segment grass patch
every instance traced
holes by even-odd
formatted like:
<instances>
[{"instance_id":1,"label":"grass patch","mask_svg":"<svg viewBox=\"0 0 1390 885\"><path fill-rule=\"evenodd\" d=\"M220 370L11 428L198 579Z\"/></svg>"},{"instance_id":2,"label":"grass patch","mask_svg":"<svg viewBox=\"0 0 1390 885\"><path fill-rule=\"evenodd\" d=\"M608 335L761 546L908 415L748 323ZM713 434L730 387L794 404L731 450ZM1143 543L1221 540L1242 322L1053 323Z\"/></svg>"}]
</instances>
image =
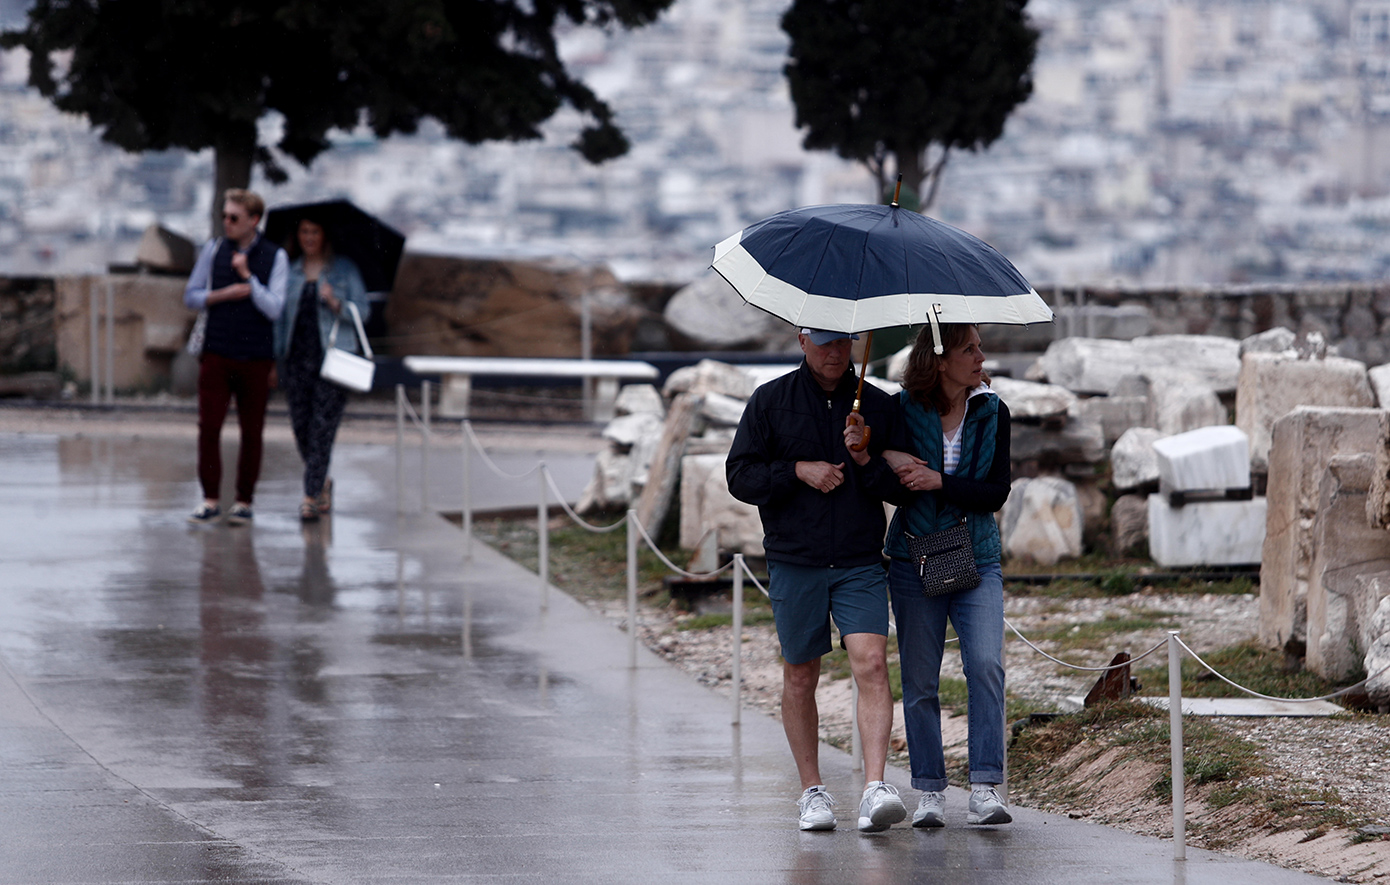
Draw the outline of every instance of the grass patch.
<instances>
[{"instance_id":1,"label":"grass patch","mask_svg":"<svg viewBox=\"0 0 1390 885\"><path fill-rule=\"evenodd\" d=\"M1283 653L1262 647L1252 640L1241 644L1203 654L1203 659L1227 678L1254 691L1276 697L1293 698L1321 697L1360 679L1359 675L1346 683L1331 683L1305 669L1291 671L1286 668ZM1188 697L1246 697L1243 693L1214 676L1204 667L1185 653L1181 665L1183 696ZM1167 694L1168 677L1166 659L1160 658L1161 664L1136 669L1135 674L1146 688L1141 694L1162 696Z\"/></svg>"},{"instance_id":2,"label":"grass patch","mask_svg":"<svg viewBox=\"0 0 1390 885\"><path fill-rule=\"evenodd\" d=\"M949 715L959 716L968 713L968 694L966 681L962 678L948 677L940 677L938 688L938 698L943 708L943 712L950 711Z\"/></svg>"},{"instance_id":3,"label":"grass patch","mask_svg":"<svg viewBox=\"0 0 1390 885\"><path fill-rule=\"evenodd\" d=\"M588 531L566 519L563 524L549 529L550 582L579 599L610 600L625 597L627 587L626 564L626 529L619 529L600 534ZM476 536L530 571L538 571L538 537L535 520L485 518L473 521ZM657 605L669 603L662 579L671 572L642 541L638 550L638 594ZM591 525L609 525L622 518L621 512L590 516ZM663 554L679 564L686 554L679 550L662 547ZM756 588L749 587L758 598L762 599Z\"/></svg>"},{"instance_id":4,"label":"grass patch","mask_svg":"<svg viewBox=\"0 0 1390 885\"><path fill-rule=\"evenodd\" d=\"M1250 575L1238 573L1215 580L1207 580L1169 570L1164 572L1162 582L1155 581L1156 568L1150 559L1134 557L1113 558L1093 552L1074 560L1065 560L1047 567L1016 560L1004 562L1003 569L1006 592L1013 595L1065 598L1088 598L1125 595L1155 587L1174 594L1219 594L1240 595L1258 592L1258 587ZM1052 576L1051 581L1035 583L1021 579L1042 574Z\"/></svg>"},{"instance_id":5,"label":"grass patch","mask_svg":"<svg viewBox=\"0 0 1390 885\"><path fill-rule=\"evenodd\" d=\"M680 620L675 623L675 629L679 631L689 631L706 630L719 627L732 627L733 618L731 613L707 613ZM773 622L772 610L768 607L754 610L745 610L743 620L745 626Z\"/></svg>"},{"instance_id":6,"label":"grass patch","mask_svg":"<svg viewBox=\"0 0 1390 885\"><path fill-rule=\"evenodd\" d=\"M1043 634L1041 638L1057 644L1060 649L1091 648L1115 635L1149 631L1165 631L1178 628L1175 613L1163 612L1152 612L1139 616L1126 616L1116 613L1109 614L1102 620L1061 626Z\"/></svg>"},{"instance_id":7,"label":"grass patch","mask_svg":"<svg viewBox=\"0 0 1390 885\"><path fill-rule=\"evenodd\" d=\"M1083 808L1104 788L1095 777L1082 784L1070 779L1071 770L1061 770L1057 761L1085 745L1084 759L1094 759L1112 747L1122 747L1124 759L1163 760L1162 772L1147 789L1154 802L1170 803L1172 796L1169 713L1129 701L1116 701L1098 706L1020 731L1009 749L1010 785L1022 795L1045 796ZM1281 784L1276 788L1262 786L1256 779L1270 772L1262 757L1264 748L1224 729L1217 721L1189 716L1183 719L1185 788L1206 787L1205 802L1216 809L1238 804L1249 809L1269 831L1351 826L1352 822L1333 790L1310 790ZM1223 841L1220 832L1203 833L1207 847L1220 847Z\"/></svg>"}]
</instances>

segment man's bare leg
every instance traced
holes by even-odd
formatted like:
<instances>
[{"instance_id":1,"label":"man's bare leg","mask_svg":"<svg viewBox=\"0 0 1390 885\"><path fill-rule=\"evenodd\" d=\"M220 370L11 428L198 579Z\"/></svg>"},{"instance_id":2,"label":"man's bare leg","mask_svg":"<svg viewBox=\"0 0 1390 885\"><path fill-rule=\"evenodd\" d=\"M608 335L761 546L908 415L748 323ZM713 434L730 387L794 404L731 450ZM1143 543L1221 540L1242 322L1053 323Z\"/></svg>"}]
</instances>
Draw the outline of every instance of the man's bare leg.
<instances>
[{"instance_id":1,"label":"man's bare leg","mask_svg":"<svg viewBox=\"0 0 1390 885\"><path fill-rule=\"evenodd\" d=\"M886 636L872 633L855 633L844 636L844 643L849 656L850 667L859 690L858 714L866 783L883 780L888 746L893 720L893 702L886 664Z\"/></svg>"},{"instance_id":2,"label":"man's bare leg","mask_svg":"<svg viewBox=\"0 0 1390 885\"><path fill-rule=\"evenodd\" d=\"M784 663L782 699L781 706L784 729L795 761L803 790L822 784L818 761L819 730L818 711L815 695L821 668L820 657L810 661L796 665Z\"/></svg>"}]
</instances>

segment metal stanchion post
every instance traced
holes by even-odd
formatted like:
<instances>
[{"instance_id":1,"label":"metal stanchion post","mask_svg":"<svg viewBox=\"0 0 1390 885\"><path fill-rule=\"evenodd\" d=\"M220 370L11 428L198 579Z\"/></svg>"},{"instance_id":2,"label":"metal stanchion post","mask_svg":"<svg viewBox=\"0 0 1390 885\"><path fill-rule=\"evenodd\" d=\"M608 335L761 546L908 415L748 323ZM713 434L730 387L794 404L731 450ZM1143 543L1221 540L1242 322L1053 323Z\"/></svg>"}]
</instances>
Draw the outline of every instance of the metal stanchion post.
<instances>
[{"instance_id":1,"label":"metal stanchion post","mask_svg":"<svg viewBox=\"0 0 1390 885\"><path fill-rule=\"evenodd\" d=\"M396 395L396 476L397 514L404 514L403 483L403 456L405 411L404 409L405 389L403 384L397 384L395 389Z\"/></svg>"},{"instance_id":2,"label":"metal stanchion post","mask_svg":"<svg viewBox=\"0 0 1390 885\"><path fill-rule=\"evenodd\" d=\"M430 418L431 383L426 380L421 383L422 396L421 407L421 508L422 512L429 512L429 463L430 435L431 431Z\"/></svg>"},{"instance_id":3,"label":"metal stanchion post","mask_svg":"<svg viewBox=\"0 0 1390 885\"><path fill-rule=\"evenodd\" d=\"M114 312L114 288L111 278L108 274L106 280L105 340L106 351L105 356L105 401L109 404L114 404Z\"/></svg>"},{"instance_id":4,"label":"metal stanchion post","mask_svg":"<svg viewBox=\"0 0 1390 885\"><path fill-rule=\"evenodd\" d=\"M637 519L635 510L629 508L627 512L626 563L629 645L629 667L636 668L637 638L637 570L638 536Z\"/></svg>"},{"instance_id":5,"label":"metal stanchion post","mask_svg":"<svg viewBox=\"0 0 1390 885\"><path fill-rule=\"evenodd\" d=\"M592 312L587 291L581 294L581 358L586 361L592 359ZM590 421L595 420L593 389L593 378L586 374L582 379L582 389L583 411L585 420Z\"/></svg>"},{"instance_id":6,"label":"metal stanchion post","mask_svg":"<svg viewBox=\"0 0 1390 885\"><path fill-rule=\"evenodd\" d=\"M744 559L742 553L736 553L734 557L732 581L732 649L731 662L732 716L732 725L741 725L741 653L743 618L743 593Z\"/></svg>"},{"instance_id":7,"label":"metal stanchion post","mask_svg":"<svg viewBox=\"0 0 1390 885\"><path fill-rule=\"evenodd\" d=\"M98 315L99 306L97 293L94 286L89 289L89 350L90 402L95 405L100 402L99 338Z\"/></svg>"},{"instance_id":8,"label":"metal stanchion post","mask_svg":"<svg viewBox=\"0 0 1390 885\"><path fill-rule=\"evenodd\" d=\"M1009 802L1008 759L1008 743L1009 727L1007 703L1001 713L1002 721L1001 726L1006 737L1003 762L1002 779L997 789L1003 802L1006 806ZM1007 626L1002 626L1003 638L1001 645L1001 668L1003 665L1004 649L1007 644L1008 632Z\"/></svg>"},{"instance_id":9,"label":"metal stanchion post","mask_svg":"<svg viewBox=\"0 0 1390 885\"><path fill-rule=\"evenodd\" d=\"M1168 631L1169 694L1172 797L1173 812L1174 860L1185 860L1185 784L1183 738L1180 646L1178 640L1179 631Z\"/></svg>"},{"instance_id":10,"label":"metal stanchion post","mask_svg":"<svg viewBox=\"0 0 1390 885\"><path fill-rule=\"evenodd\" d=\"M465 562L471 562L473 553L472 527L471 486L471 441L470 422L465 418L461 423L462 447L462 509L461 514L462 526L465 538L465 549L464 558Z\"/></svg>"},{"instance_id":11,"label":"metal stanchion post","mask_svg":"<svg viewBox=\"0 0 1390 885\"><path fill-rule=\"evenodd\" d=\"M538 572L540 581L541 603L541 610L548 610L548 559L549 555L548 520L548 500L546 482L547 475L545 461L540 461L538 467L539 490L538 503Z\"/></svg>"}]
</instances>

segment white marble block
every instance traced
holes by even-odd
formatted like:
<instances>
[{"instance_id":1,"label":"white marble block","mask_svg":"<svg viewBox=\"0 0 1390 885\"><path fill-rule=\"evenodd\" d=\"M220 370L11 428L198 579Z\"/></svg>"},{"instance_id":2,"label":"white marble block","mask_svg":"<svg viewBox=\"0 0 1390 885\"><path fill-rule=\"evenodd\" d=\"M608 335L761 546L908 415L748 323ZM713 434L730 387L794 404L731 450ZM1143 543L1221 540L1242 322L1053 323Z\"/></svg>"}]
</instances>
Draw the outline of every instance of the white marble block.
<instances>
[{"instance_id":1,"label":"white marble block","mask_svg":"<svg viewBox=\"0 0 1390 885\"><path fill-rule=\"evenodd\" d=\"M1191 491L1237 489L1250 487L1249 439L1244 431L1232 425L1204 427L1154 441L1152 447L1157 456L1160 487L1166 491Z\"/></svg>"},{"instance_id":2,"label":"white marble block","mask_svg":"<svg viewBox=\"0 0 1390 885\"><path fill-rule=\"evenodd\" d=\"M1278 353L1247 352L1242 358L1236 401L1236 424L1249 433L1252 469L1257 472L1267 472L1274 424L1298 406L1319 406L1341 408L1368 408L1374 406L1375 400L1364 363L1332 356L1325 359L1305 360Z\"/></svg>"},{"instance_id":3,"label":"white marble block","mask_svg":"<svg viewBox=\"0 0 1390 885\"><path fill-rule=\"evenodd\" d=\"M1380 409L1390 409L1390 364L1384 364L1368 369L1368 378Z\"/></svg>"},{"instance_id":4,"label":"white marble block","mask_svg":"<svg viewBox=\"0 0 1390 885\"><path fill-rule=\"evenodd\" d=\"M1116 489L1131 489L1160 479L1157 455L1152 445L1163 436L1156 428L1136 427L1124 432L1112 447L1110 456L1112 483Z\"/></svg>"},{"instance_id":5,"label":"white marble block","mask_svg":"<svg viewBox=\"0 0 1390 885\"><path fill-rule=\"evenodd\" d=\"M1045 384L1003 377L991 378L991 388L1008 407L1012 418L1018 420L1057 418L1066 418L1069 409L1079 398L1070 391L1057 385Z\"/></svg>"},{"instance_id":6,"label":"white marble block","mask_svg":"<svg viewBox=\"0 0 1390 885\"><path fill-rule=\"evenodd\" d=\"M1080 557L1082 550L1084 518L1077 487L1063 478L1045 476L1032 478L1021 478L1013 481L1009 498L998 515L1003 551L1008 558L1029 561L1044 565L1055 565L1059 560Z\"/></svg>"},{"instance_id":7,"label":"white marble block","mask_svg":"<svg viewBox=\"0 0 1390 885\"><path fill-rule=\"evenodd\" d=\"M1203 565L1238 565L1260 563L1266 528L1266 498L1259 497L1246 501L1218 501L1189 504L1180 508L1171 507L1162 495L1149 495L1148 502L1150 556L1162 567L1181 567Z\"/></svg>"},{"instance_id":8,"label":"white marble block","mask_svg":"<svg viewBox=\"0 0 1390 885\"><path fill-rule=\"evenodd\" d=\"M722 454L685 456L681 462L681 491L680 544L683 549L696 549L711 529L717 532L720 549L761 557L763 532L757 507L734 499L728 490L725 469L726 457Z\"/></svg>"}]
</instances>

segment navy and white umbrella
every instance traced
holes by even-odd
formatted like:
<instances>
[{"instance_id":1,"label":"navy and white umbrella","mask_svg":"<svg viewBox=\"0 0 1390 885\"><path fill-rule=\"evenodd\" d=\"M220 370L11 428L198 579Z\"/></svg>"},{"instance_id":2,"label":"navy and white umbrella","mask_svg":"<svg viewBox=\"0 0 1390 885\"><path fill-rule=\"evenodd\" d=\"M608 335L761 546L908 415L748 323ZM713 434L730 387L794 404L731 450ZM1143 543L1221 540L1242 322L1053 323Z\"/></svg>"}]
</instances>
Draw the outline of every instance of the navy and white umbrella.
<instances>
[{"instance_id":1,"label":"navy and white umbrella","mask_svg":"<svg viewBox=\"0 0 1390 885\"><path fill-rule=\"evenodd\" d=\"M797 326L853 333L898 326L931 324L939 347L939 323L986 323L1024 325L1053 321L1052 310L1013 265L990 245L963 230L895 205L836 204L790 210L765 218L717 244L712 265L749 303Z\"/></svg>"}]
</instances>

